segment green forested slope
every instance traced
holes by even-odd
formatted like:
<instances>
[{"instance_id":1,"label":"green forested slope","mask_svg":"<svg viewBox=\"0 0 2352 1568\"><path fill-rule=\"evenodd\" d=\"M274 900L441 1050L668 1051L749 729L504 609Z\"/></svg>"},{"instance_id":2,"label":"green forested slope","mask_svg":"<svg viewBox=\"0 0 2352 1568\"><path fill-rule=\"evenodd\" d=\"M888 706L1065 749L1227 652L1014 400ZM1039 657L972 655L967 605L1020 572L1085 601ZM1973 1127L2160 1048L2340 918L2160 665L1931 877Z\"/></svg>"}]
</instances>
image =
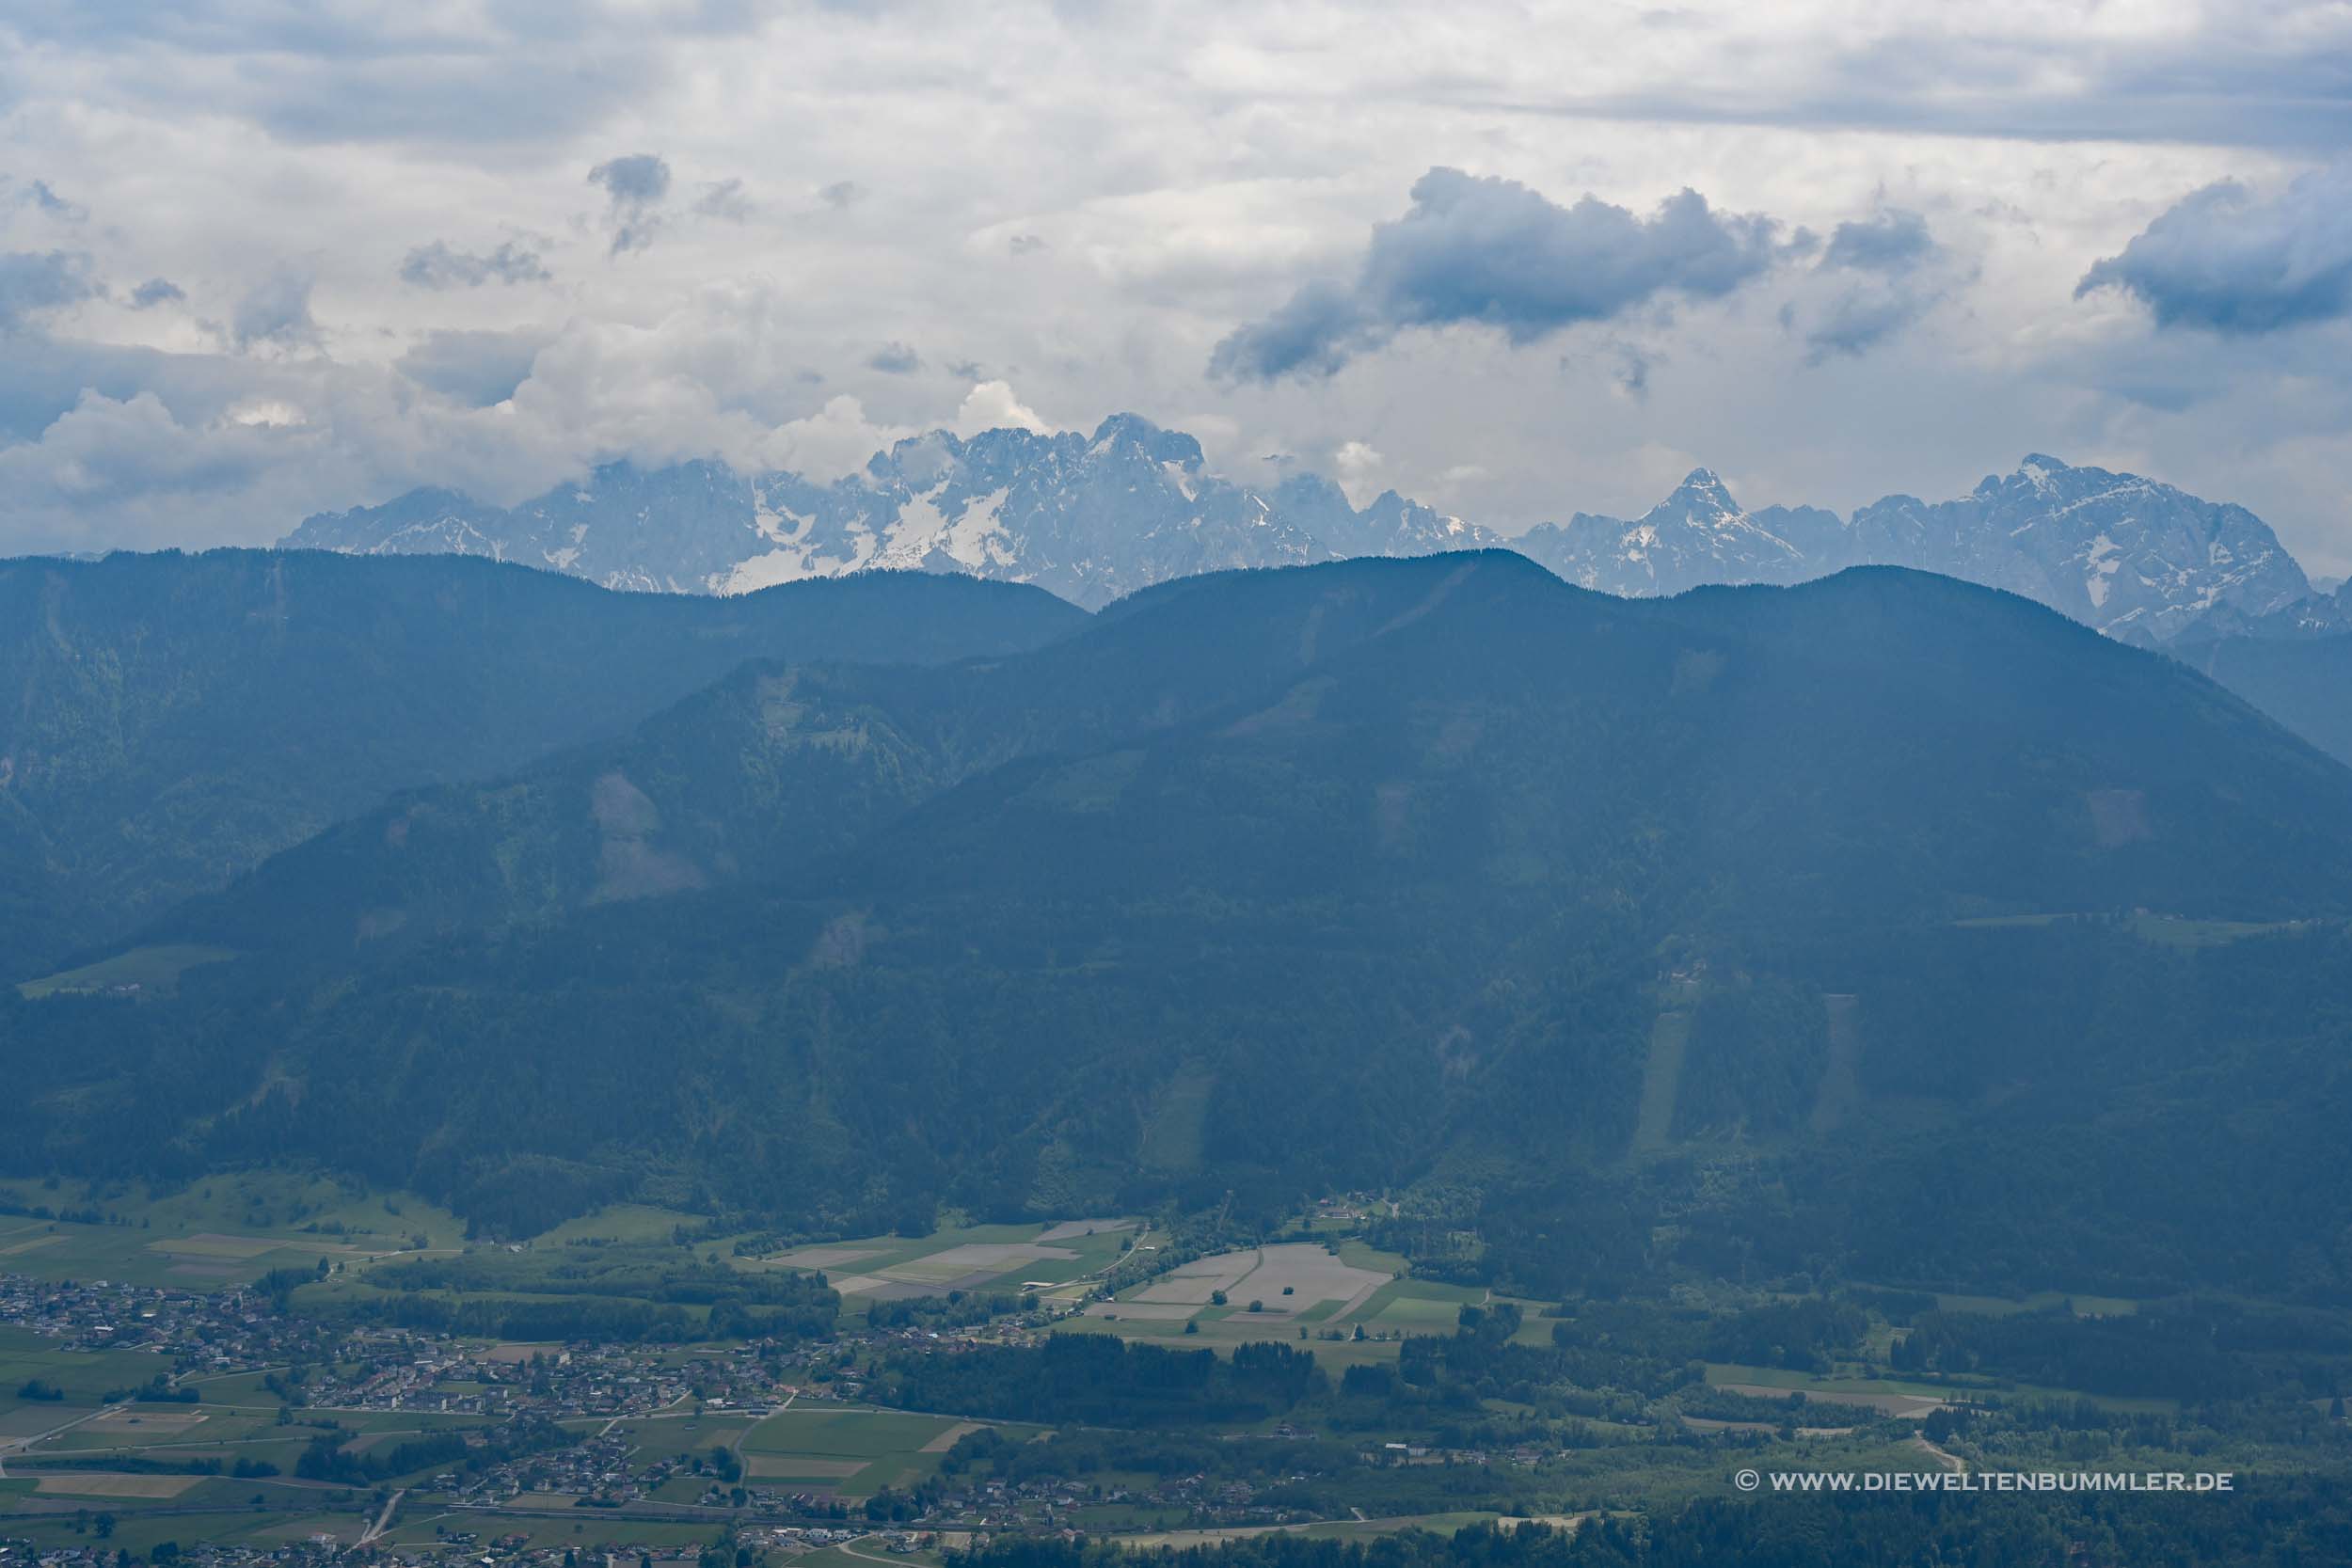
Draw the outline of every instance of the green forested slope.
<instances>
[{"instance_id":1,"label":"green forested slope","mask_svg":"<svg viewBox=\"0 0 2352 1568\"><path fill-rule=\"evenodd\" d=\"M222 551L0 564L0 973L23 974L82 946L112 939L401 788L510 769L549 749L620 731L748 659L766 657L934 661L1032 646L1085 622L1083 614L1036 591L955 578L901 576L792 586L736 600L616 594L550 574L457 558L358 559L305 552Z\"/></svg>"}]
</instances>

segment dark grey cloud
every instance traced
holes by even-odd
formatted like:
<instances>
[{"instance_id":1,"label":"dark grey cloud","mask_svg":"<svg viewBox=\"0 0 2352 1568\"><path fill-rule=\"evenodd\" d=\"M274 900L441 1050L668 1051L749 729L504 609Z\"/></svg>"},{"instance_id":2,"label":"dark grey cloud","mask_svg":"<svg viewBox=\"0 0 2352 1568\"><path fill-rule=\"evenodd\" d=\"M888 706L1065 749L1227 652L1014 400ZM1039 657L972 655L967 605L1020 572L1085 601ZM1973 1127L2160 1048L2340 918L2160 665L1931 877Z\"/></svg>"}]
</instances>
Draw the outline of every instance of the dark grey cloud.
<instances>
[{"instance_id":1,"label":"dark grey cloud","mask_svg":"<svg viewBox=\"0 0 2352 1568\"><path fill-rule=\"evenodd\" d=\"M1210 372L1226 380L1271 380L1286 374L1329 374L1359 353L1377 348L1406 328L1470 324L1495 328L1517 346L1578 324L1607 320L1671 293L1692 297L1720 297L1767 269L1774 261L1776 226L1767 218L1718 213L1694 190L1678 192L1648 218L1590 196L1564 208L1523 184L1439 166L1415 182L1406 214L1377 227L1352 282L1311 281L1265 320L1243 327L1217 344Z\"/></svg>"},{"instance_id":2,"label":"dark grey cloud","mask_svg":"<svg viewBox=\"0 0 2352 1568\"><path fill-rule=\"evenodd\" d=\"M2119 290L2147 305L2160 327L2200 327L2225 334L2254 335L2352 316L2352 164L2343 164L2297 179L2266 201L2234 181L2217 183L2193 193L2156 218L2119 254L2100 261L2086 273L2075 289L2076 298L2107 287Z\"/></svg>"},{"instance_id":3,"label":"dark grey cloud","mask_svg":"<svg viewBox=\"0 0 2352 1568\"><path fill-rule=\"evenodd\" d=\"M306 272L283 268L254 286L237 302L230 325L230 339L240 352L266 345L289 348L317 343L320 335L309 305L313 281Z\"/></svg>"},{"instance_id":4,"label":"dark grey cloud","mask_svg":"<svg viewBox=\"0 0 2352 1568\"><path fill-rule=\"evenodd\" d=\"M456 250L441 240L409 249L397 271L402 280L413 286L436 291L479 287L493 281L510 285L548 280L551 275L535 252L511 242L501 243L494 251L480 253Z\"/></svg>"},{"instance_id":5,"label":"dark grey cloud","mask_svg":"<svg viewBox=\"0 0 2352 1568\"><path fill-rule=\"evenodd\" d=\"M1836 227L1820 261L1822 267L1895 273L1909 271L1933 257L1937 247L1924 217L1915 212L1889 208L1866 220L1842 222Z\"/></svg>"},{"instance_id":6,"label":"dark grey cloud","mask_svg":"<svg viewBox=\"0 0 2352 1568\"><path fill-rule=\"evenodd\" d=\"M531 373L536 356L548 341L544 333L525 331L446 330L431 332L394 362L396 368L412 381L472 407L487 407L505 401Z\"/></svg>"},{"instance_id":7,"label":"dark grey cloud","mask_svg":"<svg viewBox=\"0 0 2352 1568\"><path fill-rule=\"evenodd\" d=\"M34 330L14 335L0 356L0 446L30 440L72 407L88 390L121 402L145 389L157 388L175 401L210 388L206 376L189 377L188 367L200 356L166 355L155 350L56 340ZM8 258L0 256L0 309L5 309ZM231 362L223 357L206 364L214 376Z\"/></svg>"},{"instance_id":8,"label":"dark grey cloud","mask_svg":"<svg viewBox=\"0 0 2352 1568\"><path fill-rule=\"evenodd\" d=\"M609 216L614 228L611 249L613 255L648 246L660 223L659 208L670 189L673 175L665 160L654 153L635 153L613 158L593 167L587 177L589 183L603 187L609 194Z\"/></svg>"},{"instance_id":9,"label":"dark grey cloud","mask_svg":"<svg viewBox=\"0 0 2352 1568\"><path fill-rule=\"evenodd\" d=\"M1806 363L1817 365L1837 356L1859 356L1915 321L1934 302L1934 296L1899 287L1855 288L1837 293L1805 331ZM1784 324L1793 325L1793 315L1784 317Z\"/></svg>"},{"instance_id":10,"label":"dark grey cloud","mask_svg":"<svg viewBox=\"0 0 2352 1568\"><path fill-rule=\"evenodd\" d=\"M1008 243L1009 252L1015 257L1038 253L1049 248L1048 242L1042 237L1035 234L1024 233L1011 236Z\"/></svg>"},{"instance_id":11,"label":"dark grey cloud","mask_svg":"<svg viewBox=\"0 0 2352 1568\"><path fill-rule=\"evenodd\" d=\"M668 194L672 177L667 162L657 154L638 153L617 157L596 166L589 172L589 182L606 187L615 202L635 207L656 204Z\"/></svg>"},{"instance_id":12,"label":"dark grey cloud","mask_svg":"<svg viewBox=\"0 0 2352 1568\"><path fill-rule=\"evenodd\" d=\"M0 332L15 332L37 315L87 300L101 292L93 274L89 257L76 252L52 251L44 253L18 252L0 254Z\"/></svg>"},{"instance_id":13,"label":"dark grey cloud","mask_svg":"<svg viewBox=\"0 0 2352 1568\"><path fill-rule=\"evenodd\" d=\"M823 186L818 194L820 199L836 210L845 210L863 201L868 194L866 188L854 181L844 180Z\"/></svg>"},{"instance_id":14,"label":"dark grey cloud","mask_svg":"<svg viewBox=\"0 0 2352 1568\"><path fill-rule=\"evenodd\" d=\"M55 216L77 221L87 218L87 209L62 198L43 180L34 179L27 183L21 198L25 204Z\"/></svg>"},{"instance_id":15,"label":"dark grey cloud","mask_svg":"<svg viewBox=\"0 0 2352 1568\"><path fill-rule=\"evenodd\" d=\"M128 296L128 302L134 309L144 310L167 304L184 302L186 295L181 287L167 279L159 277L151 278L133 289Z\"/></svg>"},{"instance_id":16,"label":"dark grey cloud","mask_svg":"<svg viewBox=\"0 0 2352 1568\"><path fill-rule=\"evenodd\" d=\"M1867 218L1836 224L1813 270L1821 286L1807 292L1804 304L1792 301L1784 307L1780 318L1785 329L1803 332L1806 364L1817 366L1836 357L1859 357L1898 334L1923 316L1946 293L1944 253L1920 213L1887 207Z\"/></svg>"},{"instance_id":17,"label":"dark grey cloud","mask_svg":"<svg viewBox=\"0 0 2352 1568\"><path fill-rule=\"evenodd\" d=\"M692 208L697 214L738 223L748 221L754 214L754 206L739 177L705 184Z\"/></svg>"},{"instance_id":18,"label":"dark grey cloud","mask_svg":"<svg viewBox=\"0 0 2352 1568\"><path fill-rule=\"evenodd\" d=\"M910 374L921 369L923 361L915 350L905 342L892 341L874 353L866 361L868 368L884 373L895 374Z\"/></svg>"},{"instance_id":19,"label":"dark grey cloud","mask_svg":"<svg viewBox=\"0 0 2352 1568\"><path fill-rule=\"evenodd\" d=\"M1375 346L1394 330L1371 314L1353 288L1319 279L1302 286L1289 301L1260 322L1240 328L1220 341L1213 352L1208 372L1217 380L1272 380L1287 373L1334 373L1360 350Z\"/></svg>"}]
</instances>

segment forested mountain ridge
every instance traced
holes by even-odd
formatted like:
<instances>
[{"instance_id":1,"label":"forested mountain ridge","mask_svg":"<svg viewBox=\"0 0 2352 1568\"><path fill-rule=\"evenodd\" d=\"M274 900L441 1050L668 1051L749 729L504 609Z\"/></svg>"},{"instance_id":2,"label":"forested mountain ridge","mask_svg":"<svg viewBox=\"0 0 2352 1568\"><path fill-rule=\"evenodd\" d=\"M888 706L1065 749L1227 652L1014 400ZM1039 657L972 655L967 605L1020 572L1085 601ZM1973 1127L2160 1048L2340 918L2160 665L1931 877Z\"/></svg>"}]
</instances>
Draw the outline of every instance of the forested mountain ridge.
<instances>
[{"instance_id":1,"label":"forested mountain ridge","mask_svg":"<svg viewBox=\"0 0 2352 1568\"><path fill-rule=\"evenodd\" d=\"M2304 841L2307 807L2283 800L2210 816L2207 843L2182 856L2178 827L2218 787L2198 762L2106 758L2109 739L2144 741L2185 712L2231 732L2230 750L2326 794L2339 770L2287 745L2206 683L2095 643L2017 600L1908 574L1859 573L1786 599L1713 592L1662 606L1628 606L1562 587L1509 554L1491 551L1401 570L1358 567L1185 579L1152 590L1075 636L1024 656L929 670L751 666L610 744L575 750L501 780L406 794L268 863L251 881L166 918L151 935L246 947L324 943L347 949L551 918L589 905L771 878L857 847L910 808L1020 758L1038 763L973 787L988 805L953 829L948 802L874 838L851 880L979 892L1110 874L1165 883L1197 804L1216 835L1266 832L1263 853L1204 856L1207 872L1324 882L1421 853L1438 876L1475 870L1506 882L1552 877L1637 819L1679 858L1642 875L1653 893L1740 873L1798 898L1968 912L2125 903L2263 913L2324 907L2318 886L2279 902L2226 867L2277 867L2257 847L2233 850L2241 829ZM1362 739L1396 715L1444 710L1455 763L1430 769L1412 734L1387 736L1380 752L1323 760L1342 787L1375 786L1376 808L1326 802L1291 822L1280 790L1235 815L1223 800L1161 799L1198 754L1219 768L1252 737ZM1877 734L1924 700L1941 719L1931 763L1883 755ZM2108 785L2021 802L2012 778L2097 760ZM1965 659L1922 645L1903 622L1935 614ZM1337 726L1320 713L1341 682L1366 708ZM1931 835L1896 824L1928 799L1948 801ZM1494 758L1506 756L1524 793L1501 800ZM1195 734L1191 722L1233 706L1232 728ZM1073 816L1036 803L1101 798ZM1375 814L1383 830L1362 843L1349 830ZM2342 863L2317 841L2300 865ZM1629 789L1620 819L1595 805ZM1642 761L1598 748L1620 736ZM1292 863L1319 845L1329 866Z\"/></svg>"},{"instance_id":2,"label":"forested mountain ridge","mask_svg":"<svg viewBox=\"0 0 2352 1568\"><path fill-rule=\"evenodd\" d=\"M2352 776L2192 672L2005 594L1899 570L1637 603L1575 590L1508 552L1200 578L1154 589L1052 645L932 669L757 667L512 787L548 801L495 823L500 787L419 796L452 816L432 876L406 873L381 813L330 854L297 849L188 921L242 910L245 959L191 972L170 999L0 999L23 1092L0 1108L0 1143L26 1168L190 1174L231 1163L308 1160L449 1198L487 1228L523 1232L592 1203L632 1195L824 1229L916 1220L943 1201L990 1215L1090 1212L1165 1199L1279 1208L1329 1185L1432 1183L1519 1274L1823 1255L1888 1278L1945 1266L1949 1242L1891 1222L1924 1182L1954 1187L1975 1149L2001 1148L2009 1179L2062 1151L2072 1185L2011 1227L1992 1266L2022 1277L2061 1248L2085 1271L2205 1280L2331 1196L2332 1124L2348 1104L2341 1060ZM616 768L656 806L628 854L685 859L705 884L605 897L595 784ZM2164 1158L2242 1170L2239 1191L2139 1212L2153 1126ZM432 899L536 854L574 895L536 905ZM349 940L379 885L419 901L415 941ZM2209 951L2150 942L2113 911L2278 923L2180 927L2227 942ZM1677 1077L1648 1067L1667 1018L1686 1020ZM757 830L736 876L712 850ZM294 865L315 907L270 890Z\"/></svg>"},{"instance_id":3,"label":"forested mountain ridge","mask_svg":"<svg viewBox=\"0 0 2352 1568\"><path fill-rule=\"evenodd\" d=\"M1101 623L1031 655L973 659L932 670L757 660L609 742L572 748L498 779L407 791L263 864L252 878L170 913L148 931L150 938L360 957L465 929L548 921L587 906L769 878L853 847L895 816L967 778L1020 757L1091 749L1169 728L1234 702L1381 630L1426 592L1412 575L1336 573L1310 587L1277 575L1178 579L1112 609Z\"/></svg>"},{"instance_id":4,"label":"forested mountain ridge","mask_svg":"<svg viewBox=\"0 0 2352 1568\"><path fill-rule=\"evenodd\" d=\"M728 602L615 594L551 574L454 558L360 560L319 552L227 551L0 562L0 972L22 975L77 948L115 938L399 788L507 770L548 750L623 729L755 657L934 660L1032 646L1083 624L1084 614L1035 589L906 574L798 587Z\"/></svg>"},{"instance_id":5,"label":"forested mountain ridge","mask_svg":"<svg viewBox=\"0 0 2352 1568\"><path fill-rule=\"evenodd\" d=\"M1387 880L1406 863L1439 877L1568 886L1591 880L1603 846L1637 846L1655 862L1610 885L1714 887L1724 910L1800 902L1848 914L1870 906L1958 916L2015 910L2132 906L2278 915L2342 910L2329 872L2304 877L2272 856L2342 866L2344 830L2330 822L2352 774L2280 731L2233 697L2161 657L2121 647L2017 598L1924 574L1868 568L1784 592L1708 589L1668 601L1624 601L1566 588L1500 551L1420 562L1317 568L1336 580L1357 568L1423 584L1427 595L1373 637L1341 645L1223 723L1180 729L1144 752L1056 760L969 787L1000 797L958 821L945 800L872 845L873 865L933 888L954 874L973 889L1131 874L1165 892L1188 807L1217 825L1184 870L1219 886L1290 870L1302 886L1334 876ZM1052 829L1100 839L1066 870L1022 856L1013 820L1048 821L1062 797L1091 802ZM1344 802L1270 786L1250 797L1212 792L1264 765L1351 792ZM2161 738L2185 729L2211 734L2213 751L2191 757ZM1255 823L1268 834L1263 856L1222 847ZM1237 590L1209 578L1172 609ZM1330 857L1322 870L1289 862L1313 845ZM1085 639L1034 657L1043 664L1093 646ZM1171 794L1189 769L1201 770L1199 798Z\"/></svg>"}]
</instances>

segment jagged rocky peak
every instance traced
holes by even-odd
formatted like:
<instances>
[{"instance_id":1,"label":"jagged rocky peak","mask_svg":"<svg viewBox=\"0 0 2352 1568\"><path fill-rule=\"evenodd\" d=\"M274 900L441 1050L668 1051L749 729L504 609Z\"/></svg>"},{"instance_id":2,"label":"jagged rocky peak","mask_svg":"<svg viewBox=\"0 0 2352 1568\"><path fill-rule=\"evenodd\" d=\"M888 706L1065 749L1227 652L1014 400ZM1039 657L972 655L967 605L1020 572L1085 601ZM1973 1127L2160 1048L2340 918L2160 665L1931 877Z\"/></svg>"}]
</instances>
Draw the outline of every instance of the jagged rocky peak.
<instances>
[{"instance_id":1,"label":"jagged rocky peak","mask_svg":"<svg viewBox=\"0 0 2352 1568\"><path fill-rule=\"evenodd\" d=\"M2039 600L2102 630L2145 641L2167 642L2222 610L2250 620L2268 616L2311 595L2303 572L2265 523L2242 506L2210 501L2142 476L2071 465L2039 452L2027 454L2009 475L1987 476L1967 498L1938 503L1882 501L1856 513L1854 529L1904 563L2001 587Z\"/></svg>"},{"instance_id":2,"label":"jagged rocky peak","mask_svg":"<svg viewBox=\"0 0 2352 1568\"><path fill-rule=\"evenodd\" d=\"M1715 471L1706 467L1699 467L1691 470L1669 497L1667 504L1677 500L1695 501L1706 500L1726 511L1737 512L1740 510L1724 483Z\"/></svg>"},{"instance_id":3,"label":"jagged rocky peak","mask_svg":"<svg viewBox=\"0 0 2352 1568\"><path fill-rule=\"evenodd\" d=\"M1539 525L1518 541L1521 548L1568 580L1589 588L1633 596L1670 595L1705 583L1785 582L1805 576L1805 553L1779 532L1780 509L1758 518L1742 510L1719 474L1704 467L1692 469L1672 492L1638 518L1629 520L1579 513L1565 525Z\"/></svg>"},{"instance_id":4,"label":"jagged rocky peak","mask_svg":"<svg viewBox=\"0 0 2352 1568\"><path fill-rule=\"evenodd\" d=\"M2016 469L2008 476L1990 475L1979 485L1979 490L2021 483L2035 489L2047 490L2055 487L2057 476L2074 472L2072 466L2062 460L2042 453L2028 453L2020 462Z\"/></svg>"},{"instance_id":5,"label":"jagged rocky peak","mask_svg":"<svg viewBox=\"0 0 2352 1568\"><path fill-rule=\"evenodd\" d=\"M1155 462L1173 463L1190 472L1202 468L1205 457L1197 439L1186 433L1167 430L1136 414L1123 412L1109 416L1099 424L1089 442L1089 453L1114 451L1123 448L1136 451Z\"/></svg>"}]
</instances>

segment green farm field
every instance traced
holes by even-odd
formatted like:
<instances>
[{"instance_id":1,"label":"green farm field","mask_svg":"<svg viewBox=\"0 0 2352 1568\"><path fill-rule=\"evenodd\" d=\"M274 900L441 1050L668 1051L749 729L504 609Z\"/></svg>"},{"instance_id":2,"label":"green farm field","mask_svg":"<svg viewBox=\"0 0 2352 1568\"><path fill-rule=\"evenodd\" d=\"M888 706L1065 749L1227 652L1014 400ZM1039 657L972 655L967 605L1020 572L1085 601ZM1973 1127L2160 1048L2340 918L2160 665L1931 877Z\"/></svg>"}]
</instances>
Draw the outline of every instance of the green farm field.
<instances>
[{"instance_id":1,"label":"green farm field","mask_svg":"<svg viewBox=\"0 0 2352 1568\"><path fill-rule=\"evenodd\" d=\"M347 1544L357 1540L368 1522L358 1512L331 1512L295 1507L240 1515L166 1513L146 1515L117 1501L102 1506L117 1518L105 1546L147 1559L165 1542L185 1546L200 1542L227 1546L248 1545L268 1546L307 1540L323 1533ZM72 1512L46 1516L23 1516L8 1521L7 1533L26 1538L43 1549L94 1545L87 1528L77 1529Z\"/></svg>"},{"instance_id":2,"label":"green farm field","mask_svg":"<svg viewBox=\"0 0 2352 1568\"><path fill-rule=\"evenodd\" d=\"M936 1472L940 1458L960 1436L982 1424L952 1418L869 1408L798 1403L767 1418L743 1437L739 1449L749 1481L781 1486L805 1484L810 1490L830 1490L848 1499L863 1498L885 1487L902 1491ZM991 1422L1011 1441L1025 1442L1039 1435L1043 1428Z\"/></svg>"},{"instance_id":3,"label":"green farm field","mask_svg":"<svg viewBox=\"0 0 2352 1568\"><path fill-rule=\"evenodd\" d=\"M159 1357L133 1351L87 1352L63 1349L56 1340L13 1325L0 1325L0 1441L25 1435L19 1428L40 1431L100 1406L106 1392L142 1385L169 1366ZM19 1391L35 1380L56 1389L64 1396L60 1401L24 1400Z\"/></svg>"},{"instance_id":4,"label":"green farm field","mask_svg":"<svg viewBox=\"0 0 2352 1568\"><path fill-rule=\"evenodd\" d=\"M224 961L236 956L230 948L192 944L166 944L134 948L86 966L23 982L17 989L28 1001L63 993L125 992L138 994L168 990L187 970L207 963Z\"/></svg>"},{"instance_id":5,"label":"green farm field","mask_svg":"<svg viewBox=\"0 0 2352 1568\"><path fill-rule=\"evenodd\" d=\"M434 1249L462 1245L463 1225L446 1211L410 1195L372 1193L322 1178L278 1172L245 1172L215 1178L171 1192L136 1185L0 1180L0 1204L18 1212L0 1215L0 1270L50 1278L94 1279L200 1291L250 1283L275 1269L315 1269L322 1259L347 1265L417 1250L418 1240ZM40 1218L37 1211L83 1217Z\"/></svg>"}]
</instances>

